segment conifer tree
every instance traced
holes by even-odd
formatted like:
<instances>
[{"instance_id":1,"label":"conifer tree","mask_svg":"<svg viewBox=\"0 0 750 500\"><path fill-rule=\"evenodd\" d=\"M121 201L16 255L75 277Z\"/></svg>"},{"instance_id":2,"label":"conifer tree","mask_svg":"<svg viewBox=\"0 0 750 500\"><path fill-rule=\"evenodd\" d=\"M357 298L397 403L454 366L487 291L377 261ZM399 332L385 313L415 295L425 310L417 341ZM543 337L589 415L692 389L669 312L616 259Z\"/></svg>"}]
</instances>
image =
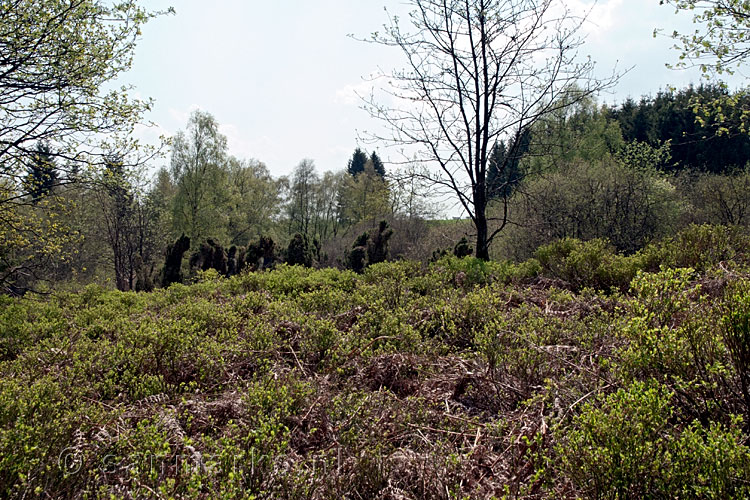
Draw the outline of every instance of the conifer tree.
<instances>
[{"instance_id":1,"label":"conifer tree","mask_svg":"<svg viewBox=\"0 0 750 500\"><path fill-rule=\"evenodd\" d=\"M377 234L369 241L367 246L368 252L368 265L387 261L388 256L388 243L393 234L393 230L389 228L388 223L384 220L380 222Z\"/></svg>"},{"instance_id":2,"label":"conifer tree","mask_svg":"<svg viewBox=\"0 0 750 500\"><path fill-rule=\"evenodd\" d=\"M507 146L502 140L494 144L488 161L487 176L488 194L489 198L509 198L512 194L523 176L520 162L524 154L528 152L532 135L527 128L511 140Z\"/></svg>"},{"instance_id":3,"label":"conifer tree","mask_svg":"<svg viewBox=\"0 0 750 500\"><path fill-rule=\"evenodd\" d=\"M469 244L467 239L464 235L455 246L453 250L453 253L456 257L461 258L469 256L473 253L473 248Z\"/></svg>"},{"instance_id":4,"label":"conifer tree","mask_svg":"<svg viewBox=\"0 0 750 500\"><path fill-rule=\"evenodd\" d=\"M308 238L304 235L300 233L296 233L290 242L287 251L287 263L290 265L300 265L306 267L312 267L313 257Z\"/></svg>"},{"instance_id":5,"label":"conifer tree","mask_svg":"<svg viewBox=\"0 0 750 500\"><path fill-rule=\"evenodd\" d=\"M351 159L348 161L347 171L350 175L355 176L365 171L365 167L368 161L367 154L363 152L360 148L356 148Z\"/></svg>"},{"instance_id":6,"label":"conifer tree","mask_svg":"<svg viewBox=\"0 0 750 500\"><path fill-rule=\"evenodd\" d=\"M27 186L27 191L30 195L33 202L36 202L50 193L57 181L58 175L51 148L47 143L39 142L36 146L27 167L28 174L26 180Z\"/></svg>"},{"instance_id":7,"label":"conifer tree","mask_svg":"<svg viewBox=\"0 0 750 500\"><path fill-rule=\"evenodd\" d=\"M166 256L163 270L162 271L162 286L166 288L173 283L178 283L182 282L181 266L184 253L190 248L190 239L183 234L175 243L167 248Z\"/></svg>"},{"instance_id":8,"label":"conifer tree","mask_svg":"<svg viewBox=\"0 0 750 500\"><path fill-rule=\"evenodd\" d=\"M373 151L370 157L374 171L382 178L385 178L385 173L386 173L384 165L382 161L379 157L376 152Z\"/></svg>"}]
</instances>

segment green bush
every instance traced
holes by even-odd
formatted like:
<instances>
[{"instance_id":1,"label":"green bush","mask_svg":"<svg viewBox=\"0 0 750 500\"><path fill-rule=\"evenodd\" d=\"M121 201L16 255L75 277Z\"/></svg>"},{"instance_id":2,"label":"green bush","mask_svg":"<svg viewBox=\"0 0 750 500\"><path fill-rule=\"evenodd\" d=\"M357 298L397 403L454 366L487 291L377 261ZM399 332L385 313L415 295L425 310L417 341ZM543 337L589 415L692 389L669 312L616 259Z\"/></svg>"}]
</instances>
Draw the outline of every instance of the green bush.
<instances>
[{"instance_id":1,"label":"green bush","mask_svg":"<svg viewBox=\"0 0 750 500\"><path fill-rule=\"evenodd\" d=\"M731 359L739 379L739 384L744 402L746 416L750 419L750 290L747 281L735 286L725 305L724 309L723 326L724 340L731 355Z\"/></svg>"},{"instance_id":2,"label":"green bush","mask_svg":"<svg viewBox=\"0 0 750 500\"><path fill-rule=\"evenodd\" d=\"M586 404L573 421L571 427L559 427L559 443L556 448L562 473L566 474L585 498L635 499L640 498L740 498L750 494L750 485L745 481L750 470L750 449L745 445L740 428L741 421L735 419L729 428L715 423L704 427L694 421L681 429L673 424L675 416L671 403L674 394L658 384L637 382L608 396L599 397L595 402Z\"/></svg>"},{"instance_id":3,"label":"green bush","mask_svg":"<svg viewBox=\"0 0 750 500\"><path fill-rule=\"evenodd\" d=\"M734 260L738 264L746 263L750 252L750 237L744 228L736 226L691 225L674 236L644 248L641 253L645 270L656 271L661 266L674 268L683 267L690 267L698 271L702 272L720 264L721 262Z\"/></svg>"},{"instance_id":4,"label":"green bush","mask_svg":"<svg viewBox=\"0 0 750 500\"><path fill-rule=\"evenodd\" d=\"M585 288L608 291L614 288L623 291L627 290L640 265L638 257L620 255L606 240L596 239L584 242L576 239L566 238L541 247L537 251L535 256L541 266L541 274L551 278L559 279L569 283L574 290L581 290Z\"/></svg>"}]
</instances>

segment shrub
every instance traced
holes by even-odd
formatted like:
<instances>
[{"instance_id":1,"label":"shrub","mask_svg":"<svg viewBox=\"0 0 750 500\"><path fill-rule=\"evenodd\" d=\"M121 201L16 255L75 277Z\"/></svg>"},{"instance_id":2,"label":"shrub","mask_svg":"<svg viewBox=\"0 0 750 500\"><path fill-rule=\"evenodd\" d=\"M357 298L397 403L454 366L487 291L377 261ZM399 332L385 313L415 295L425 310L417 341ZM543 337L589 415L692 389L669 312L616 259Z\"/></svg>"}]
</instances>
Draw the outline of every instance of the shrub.
<instances>
[{"instance_id":1,"label":"shrub","mask_svg":"<svg viewBox=\"0 0 750 500\"><path fill-rule=\"evenodd\" d=\"M738 263L746 262L750 251L750 238L744 228L737 227L702 225L691 225L672 237L667 238L661 242L649 246L641 252L644 265L647 270L653 271L658 270L659 266L672 267L689 267L702 272L725 261L734 260Z\"/></svg>"},{"instance_id":2,"label":"shrub","mask_svg":"<svg viewBox=\"0 0 750 500\"><path fill-rule=\"evenodd\" d=\"M630 282L635 275L640 265L640 261L637 257L620 255L606 240L596 239L584 242L576 239L566 238L538 248L535 255L542 269L541 273L549 277L560 279L570 284L574 290L580 290L587 287L599 290L608 291L613 288L623 291L627 290Z\"/></svg>"},{"instance_id":3,"label":"shrub","mask_svg":"<svg viewBox=\"0 0 750 500\"><path fill-rule=\"evenodd\" d=\"M724 307L725 313L723 320L723 336L739 379L742 396L744 400L746 417L750 419L750 291L744 282L735 292L731 294Z\"/></svg>"},{"instance_id":4,"label":"shrub","mask_svg":"<svg viewBox=\"0 0 750 500\"><path fill-rule=\"evenodd\" d=\"M312 267L313 261L313 253L307 236L297 232L293 237L288 246L286 260L287 264L292 265L298 265L306 267Z\"/></svg>"},{"instance_id":5,"label":"shrub","mask_svg":"<svg viewBox=\"0 0 750 500\"><path fill-rule=\"evenodd\" d=\"M169 246L166 252L166 256L161 278L161 285L166 288L173 283L181 283L183 278L181 272L182 259L184 254L190 247L190 239L183 234L174 244Z\"/></svg>"},{"instance_id":6,"label":"shrub","mask_svg":"<svg viewBox=\"0 0 750 500\"><path fill-rule=\"evenodd\" d=\"M750 487L745 480L750 469L750 450L744 443L737 419L728 427L713 423L705 427L694 421L682 428L672 425L675 417L671 404L673 393L655 383L638 382L607 396L599 396L594 403L587 403L569 427L558 427L559 441L555 448L561 468L586 498L740 498L750 494Z\"/></svg>"},{"instance_id":7,"label":"shrub","mask_svg":"<svg viewBox=\"0 0 750 500\"><path fill-rule=\"evenodd\" d=\"M523 189L524 193L512 198L509 209L516 224L499 236L497 250L503 258L526 259L539 247L558 239L571 237L587 240L598 238L606 239L619 251L631 254L657 238L670 234L674 229L681 207L674 187L653 166L654 159L643 159L643 152L631 151L627 158L588 163L584 162L571 163L542 176L530 177ZM642 144L634 149L649 147ZM503 210L501 205L494 210Z\"/></svg>"},{"instance_id":8,"label":"shrub","mask_svg":"<svg viewBox=\"0 0 750 500\"><path fill-rule=\"evenodd\" d=\"M470 256L473 252L473 248L469 244L465 236L464 235L454 247L453 251L453 255L459 258Z\"/></svg>"}]
</instances>

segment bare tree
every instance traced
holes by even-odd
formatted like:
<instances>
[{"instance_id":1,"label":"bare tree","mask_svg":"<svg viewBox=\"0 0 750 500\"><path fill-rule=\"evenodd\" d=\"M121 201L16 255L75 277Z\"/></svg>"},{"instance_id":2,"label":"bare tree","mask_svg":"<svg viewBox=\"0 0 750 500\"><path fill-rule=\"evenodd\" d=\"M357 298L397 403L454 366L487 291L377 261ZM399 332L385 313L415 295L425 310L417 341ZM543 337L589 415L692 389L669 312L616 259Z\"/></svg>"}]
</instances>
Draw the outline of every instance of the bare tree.
<instances>
[{"instance_id":1,"label":"bare tree","mask_svg":"<svg viewBox=\"0 0 750 500\"><path fill-rule=\"evenodd\" d=\"M476 230L476 256L488 260L490 242L507 224L507 198L498 218L488 218L487 207L489 199L487 177L488 158L494 143L503 138L508 142L519 137L537 120L562 106L570 105L613 84L617 78L614 74L603 81L592 78L593 61L579 59L578 50L584 41L580 31L586 17L572 15L559 0L409 0L414 9L409 16L411 31L403 31L397 17L392 17L384 32L373 36L372 42L399 48L407 61L406 68L384 76L388 81L385 99L374 94L365 99L365 109L388 125L390 134L372 134L373 139L402 147L408 161L421 165L420 176L437 186L447 189L469 216ZM568 93L568 99L557 99L562 93Z\"/></svg>"}]
</instances>

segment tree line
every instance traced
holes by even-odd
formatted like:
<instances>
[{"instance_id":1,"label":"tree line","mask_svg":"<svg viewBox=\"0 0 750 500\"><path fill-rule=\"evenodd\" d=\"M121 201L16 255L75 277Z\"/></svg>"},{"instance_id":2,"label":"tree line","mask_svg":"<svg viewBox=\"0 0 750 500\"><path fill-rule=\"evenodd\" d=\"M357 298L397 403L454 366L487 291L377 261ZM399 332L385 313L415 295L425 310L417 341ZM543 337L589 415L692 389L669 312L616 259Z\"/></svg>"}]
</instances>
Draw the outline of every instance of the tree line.
<instances>
[{"instance_id":1,"label":"tree line","mask_svg":"<svg viewBox=\"0 0 750 500\"><path fill-rule=\"evenodd\" d=\"M693 221L747 225L747 92L729 92L723 84L702 85L608 106L596 103L595 94L617 82L618 75L595 79L592 64L574 64L568 55L582 45L580 18L556 15L555 1L506 3L487 0L413 0L414 13L405 27L396 17L371 41L406 51L410 68L390 74L392 102L405 101L413 104L389 108L372 99L365 108L391 126L392 135L378 138L407 150L409 171L388 170L377 153L356 149L344 170L319 173L312 159L302 159L290 176L274 178L262 161L232 157L214 116L195 111L185 128L160 148L146 148L133 139L133 130L153 103L129 98L127 90L107 91L105 86L130 68L138 33L150 19L166 13L148 11L133 1L108 6L96 1L32 0L0 8L0 24L9 36L0 46L0 264L0 286L4 292L44 291L49 283L109 282L121 290L142 289L183 279L200 270L214 269L224 275L281 261L305 265L359 268L389 258L428 259L449 250L466 255L470 237L477 258L524 257L537 245L565 236L608 238L621 251L632 252L650 240ZM747 8L736 3L699 2L707 5L695 21L709 26L711 37L673 36L684 45L683 60L706 57L711 64L699 63L708 77L729 70L743 61L743 31ZM468 219L438 220L435 195L446 194ZM146 172L169 147L169 163L152 178ZM690 9L695 2L673 1L677 9Z\"/></svg>"}]
</instances>

